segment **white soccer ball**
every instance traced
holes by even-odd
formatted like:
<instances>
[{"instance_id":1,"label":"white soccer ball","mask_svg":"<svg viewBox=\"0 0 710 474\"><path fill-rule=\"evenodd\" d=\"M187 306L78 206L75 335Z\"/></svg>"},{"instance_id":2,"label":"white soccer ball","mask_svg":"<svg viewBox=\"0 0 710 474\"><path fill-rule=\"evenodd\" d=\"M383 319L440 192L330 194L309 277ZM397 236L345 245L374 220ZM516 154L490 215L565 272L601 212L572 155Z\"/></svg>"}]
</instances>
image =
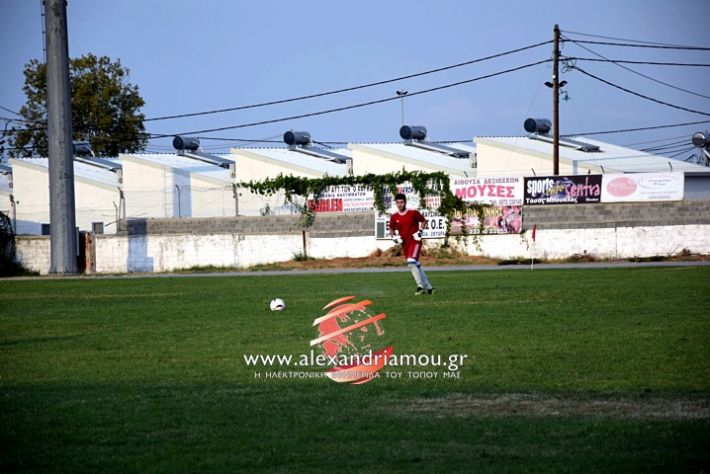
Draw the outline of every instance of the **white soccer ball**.
<instances>
[{"instance_id":1,"label":"white soccer ball","mask_svg":"<svg viewBox=\"0 0 710 474\"><path fill-rule=\"evenodd\" d=\"M285 308L285 304L283 300L279 298L274 298L270 303L270 307L271 311L283 311Z\"/></svg>"}]
</instances>

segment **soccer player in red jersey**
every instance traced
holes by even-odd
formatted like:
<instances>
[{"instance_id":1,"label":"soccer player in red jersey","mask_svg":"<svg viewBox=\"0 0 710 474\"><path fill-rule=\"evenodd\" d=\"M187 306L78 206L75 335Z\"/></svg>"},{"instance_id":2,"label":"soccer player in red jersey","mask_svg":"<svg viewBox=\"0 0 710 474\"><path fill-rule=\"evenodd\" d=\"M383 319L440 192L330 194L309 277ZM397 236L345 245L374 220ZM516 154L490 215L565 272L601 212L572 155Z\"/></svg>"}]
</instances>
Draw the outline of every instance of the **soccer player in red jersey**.
<instances>
[{"instance_id":1,"label":"soccer player in red jersey","mask_svg":"<svg viewBox=\"0 0 710 474\"><path fill-rule=\"evenodd\" d=\"M402 244L402 250L417 285L415 295L420 295L425 293L432 294L434 290L420 264L419 259L422 243L422 233L426 220L419 211L411 209L406 209L406 196L400 193L395 196L395 200L397 211L391 215L389 226L390 231L390 235L395 243Z\"/></svg>"}]
</instances>

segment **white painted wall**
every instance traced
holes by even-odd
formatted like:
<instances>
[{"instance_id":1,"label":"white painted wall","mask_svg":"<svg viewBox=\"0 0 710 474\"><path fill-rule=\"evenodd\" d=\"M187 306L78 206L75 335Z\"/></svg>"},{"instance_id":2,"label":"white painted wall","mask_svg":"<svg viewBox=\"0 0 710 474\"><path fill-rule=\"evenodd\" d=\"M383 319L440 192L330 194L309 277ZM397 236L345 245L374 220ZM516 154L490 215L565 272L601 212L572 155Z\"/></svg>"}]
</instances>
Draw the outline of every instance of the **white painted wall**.
<instances>
[{"instance_id":1,"label":"white painted wall","mask_svg":"<svg viewBox=\"0 0 710 474\"><path fill-rule=\"evenodd\" d=\"M437 172L442 171L442 167L433 165L430 166L421 162L415 162L405 157L392 157L384 152L369 151L366 147L355 144L350 145L353 156L353 174L357 176L369 173L380 174L392 173L402 171L403 168L407 171ZM465 173L452 171L450 174L463 177ZM471 172L475 171L471 168Z\"/></svg>"},{"instance_id":2,"label":"white painted wall","mask_svg":"<svg viewBox=\"0 0 710 474\"><path fill-rule=\"evenodd\" d=\"M30 162L24 163L20 160L12 160L13 172L13 191L16 203L17 234L28 234L37 235L41 233L41 223L49 223L49 184L48 171L47 167L33 166ZM116 228L115 222L117 217L116 208L119 204L120 194L117 187L113 187L90 182L79 177L75 177L75 213L76 225L83 231L92 231L92 222L104 222L104 233L116 233Z\"/></svg>"},{"instance_id":3,"label":"white painted wall","mask_svg":"<svg viewBox=\"0 0 710 474\"><path fill-rule=\"evenodd\" d=\"M240 268L289 260L302 251L302 235L249 235L220 234L216 235L160 235L131 237L114 235L97 236L95 240L97 261L96 267L97 273L159 272L209 265ZM494 235L480 237L480 250L471 241L463 246L452 239L452 243L459 246L470 255L483 255L498 259L529 258L559 259L586 252L600 258L620 259L625 258L677 255L685 248L693 253L710 254L710 225L678 225L658 227L629 227L590 229L562 229L538 230L534 247L528 248L526 239L531 235ZM371 237L343 237L339 238L309 238L307 253L314 258L361 257L369 255L377 248L385 249L393 245L388 241L378 241ZM17 258L29 269L45 274L49 271L49 239L45 237L18 237ZM442 241L428 241L428 245L436 245Z\"/></svg>"},{"instance_id":4,"label":"white painted wall","mask_svg":"<svg viewBox=\"0 0 710 474\"><path fill-rule=\"evenodd\" d=\"M504 175L527 176L539 175L551 175L553 171L553 162L550 157L537 156L533 152L521 149L513 150L507 150L498 146L492 146L478 141L476 145L477 161L477 176ZM559 164L560 174L583 174L587 172L587 167L572 165L570 161L561 158Z\"/></svg>"},{"instance_id":5,"label":"white painted wall","mask_svg":"<svg viewBox=\"0 0 710 474\"><path fill-rule=\"evenodd\" d=\"M12 209L10 198L10 193L0 189L0 211L12 218L11 208Z\"/></svg>"},{"instance_id":6,"label":"white painted wall","mask_svg":"<svg viewBox=\"0 0 710 474\"><path fill-rule=\"evenodd\" d=\"M96 265L97 273L154 272L162 272L199 266L210 266L244 268L256 265L292 260L296 254L302 253L302 238L301 234L289 235L250 235L218 234L216 235L178 235L126 236L99 236L95 239L97 260ZM373 237L308 238L308 255L316 258L357 257L367 256L378 247L386 248L390 246L389 242L376 241Z\"/></svg>"},{"instance_id":7,"label":"white painted wall","mask_svg":"<svg viewBox=\"0 0 710 474\"><path fill-rule=\"evenodd\" d=\"M231 181L208 177L186 172L168 165L163 165L131 155L122 155L124 188L126 200L126 217L131 218L215 217L234 216L236 211Z\"/></svg>"},{"instance_id":8,"label":"white painted wall","mask_svg":"<svg viewBox=\"0 0 710 474\"><path fill-rule=\"evenodd\" d=\"M275 178L280 174L311 178L318 178L322 177L323 173L303 167L289 166L282 162L275 161L261 155L243 150L237 149L232 149L231 154L236 155L234 159L236 164L237 180L242 182L255 181L261 181L267 178Z\"/></svg>"},{"instance_id":9,"label":"white painted wall","mask_svg":"<svg viewBox=\"0 0 710 474\"><path fill-rule=\"evenodd\" d=\"M173 217L173 195L175 194L173 173L166 167L150 166L138 160L133 159L130 155L120 155L123 168L123 186L125 197L126 217L154 217L158 218Z\"/></svg>"},{"instance_id":10,"label":"white painted wall","mask_svg":"<svg viewBox=\"0 0 710 474\"><path fill-rule=\"evenodd\" d=\"M574 229L560 229L536 230L536 242L532 245L530 233L484 236L480 240L480 250L471 241L462 248L470 255L481 255L499 259L526 258L559 259L570 257L571 255L587 253L604 259L618 259L638 257L667 256L679 254L684 248L695 254L710 254L710 225L674 225L670 226Z\"/></svg>"},{"instance_id":11,"label":"white painted wall","mask_svg":"<svg viewBox=\"0 0 710 474\"><path fill-rule=\"evenodd\" d=\"M12 207L11 205L10 196L12 193L12 175L0 174L0 211L11 217L12 217L11 212Z\"/></svg>"},{"instance_id":12,"label":"white painted wall","mask_svg":"<svg viewBox=\"0 0 710 474\"><path fill-rule=\"evenodd\" d=\"M49 182L47 172L33 167L20 165L15 159L10 161L13 168L13 181L14 185L13 192L16 202L17 234L41 234L41 223L49 223Z\"/></svg>"},{"instance_id":13,"label":"white painted wall","mask_svg":"<svg viewBox=\"0 0 710 474\"><path fill-rule=\"evenodd\" d=\"M50 264L50 236L18 236L16 239L16 260L29 270L37 272L43 275L49 274Z\"/></svg>"}]
</instances>

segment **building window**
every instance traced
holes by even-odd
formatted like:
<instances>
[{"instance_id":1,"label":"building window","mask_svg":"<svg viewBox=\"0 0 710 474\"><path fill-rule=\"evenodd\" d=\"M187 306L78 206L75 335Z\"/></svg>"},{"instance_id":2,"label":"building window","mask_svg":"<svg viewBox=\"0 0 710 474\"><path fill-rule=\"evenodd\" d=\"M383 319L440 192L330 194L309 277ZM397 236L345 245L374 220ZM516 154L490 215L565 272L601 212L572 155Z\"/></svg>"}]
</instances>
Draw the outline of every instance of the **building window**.
<instances>
[{"instance_id":1,"label":"building window","mask_svg":"<svg viewBox=\"0 0 710 474\"><path fill-rule=\"evenodd\" d=\"M50 224L48 223L42 223L41 226L41 235L50 235Z\"/></svg>"},{"instance_id":2,"label":"building window","mask_svg":"<svg viewBox=\"0 0 710 474\"><path fill-rule=\"evenodd\" d=\"M95 234L104 234L104 223L102 222L92 222L92 232Z\"/></svg>"}]
</instances>

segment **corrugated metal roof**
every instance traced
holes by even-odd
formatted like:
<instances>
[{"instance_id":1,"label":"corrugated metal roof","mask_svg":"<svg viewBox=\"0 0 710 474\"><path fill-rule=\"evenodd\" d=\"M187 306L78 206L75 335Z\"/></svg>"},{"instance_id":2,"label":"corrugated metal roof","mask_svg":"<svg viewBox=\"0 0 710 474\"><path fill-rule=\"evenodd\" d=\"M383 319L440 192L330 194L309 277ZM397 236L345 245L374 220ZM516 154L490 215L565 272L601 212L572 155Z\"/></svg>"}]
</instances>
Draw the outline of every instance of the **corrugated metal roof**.
<instances>
[{"instance_id":1,"label":"corrugated metal roof","mask_svg":"<svg viewBox=\"0 0 710 474\"><path fill-rule=\"evenodd\" d=\"M312 170L318 173L327 174L330 176L339 176L347 174L347 168L345 164L340 164L323 158L319 158L286 148L232 148L232 159L236 154L237 158L241 152L262 156L270 160L278 162L282 166L286 167L295 166ZM325 149L330 152L350 158L352 157L352 153L350 149L344 148Z\"/></svg>"},{"instance_id":2,"label":"corrugated metal roof","mask_svg":"<svg viewBox=\"0 0 710 474\"><path fill-rule=\"evenodd\" d=\"M105 169L74 161L74 173L75 177L87 181L112 187L115 187L119 185L117 173ZM36 168L42 168L48 172L48 165L49 163L47 158L23 158L21 159L13 159L9 162L13 167L25 165ZM116 163L121 163L121 161L115 158L104 158L104 160Z\"/></svg>"},{"instance_id":3,"label":"corrugated metal roof","mask_svg":"<svg viewBox=\"0 0 710 474\"><path fill-rule=\"evenodd\" d=\"M468 159L451 157L445 154L406 145L402 143L369 143L365 144L359 143L350 145L365 148L403 157L412 160L420 162L432 167L444 167L462 172L470 173L474 170L472 170ZM473 154L476 150L472 144L456 143L441 143L443 144Z\"/></svg>"},{"instance_id":4,"label":"corrugated metal roof","mask_svg":"<svg viewBox=\"0 0 710 474\"><path fill-rule=\"evenodd\" d=\"M170 168L199 177L203 176L211 179L223 181L230 183L233 182L230 171L227 169L191 158L175 154L164 153L152 153L148 154L138 153L122 155L129 160L136 160L151 164ZM234 156L229 154L218 154L217 156L234 161Z\"/></svg>"},{"instance_id":5,"label":"corrugated metal roof","mask_svg":"<svg viewBox=\"0 0 710 474\"><path fill-rule=\"evenodd\" d=\"M599 146L600 152L586 152L564 146L559 147L560 158L572 161L581 167L588 165L594 167L603 167L605 172L621 172L625 173L670 171L672 166L673 171L696 172L708 172L709 168L676 159L642 152L641 151L580 136L573 139ZM475 143L496 146L502 146L508 149L513 149L521 152L530 151L541 155L552 160L553 144L524 136L503 136L501 137L475 137ZM508 165L511 169L516 166L512 162Z\"/></svg>"}]
</instances>

